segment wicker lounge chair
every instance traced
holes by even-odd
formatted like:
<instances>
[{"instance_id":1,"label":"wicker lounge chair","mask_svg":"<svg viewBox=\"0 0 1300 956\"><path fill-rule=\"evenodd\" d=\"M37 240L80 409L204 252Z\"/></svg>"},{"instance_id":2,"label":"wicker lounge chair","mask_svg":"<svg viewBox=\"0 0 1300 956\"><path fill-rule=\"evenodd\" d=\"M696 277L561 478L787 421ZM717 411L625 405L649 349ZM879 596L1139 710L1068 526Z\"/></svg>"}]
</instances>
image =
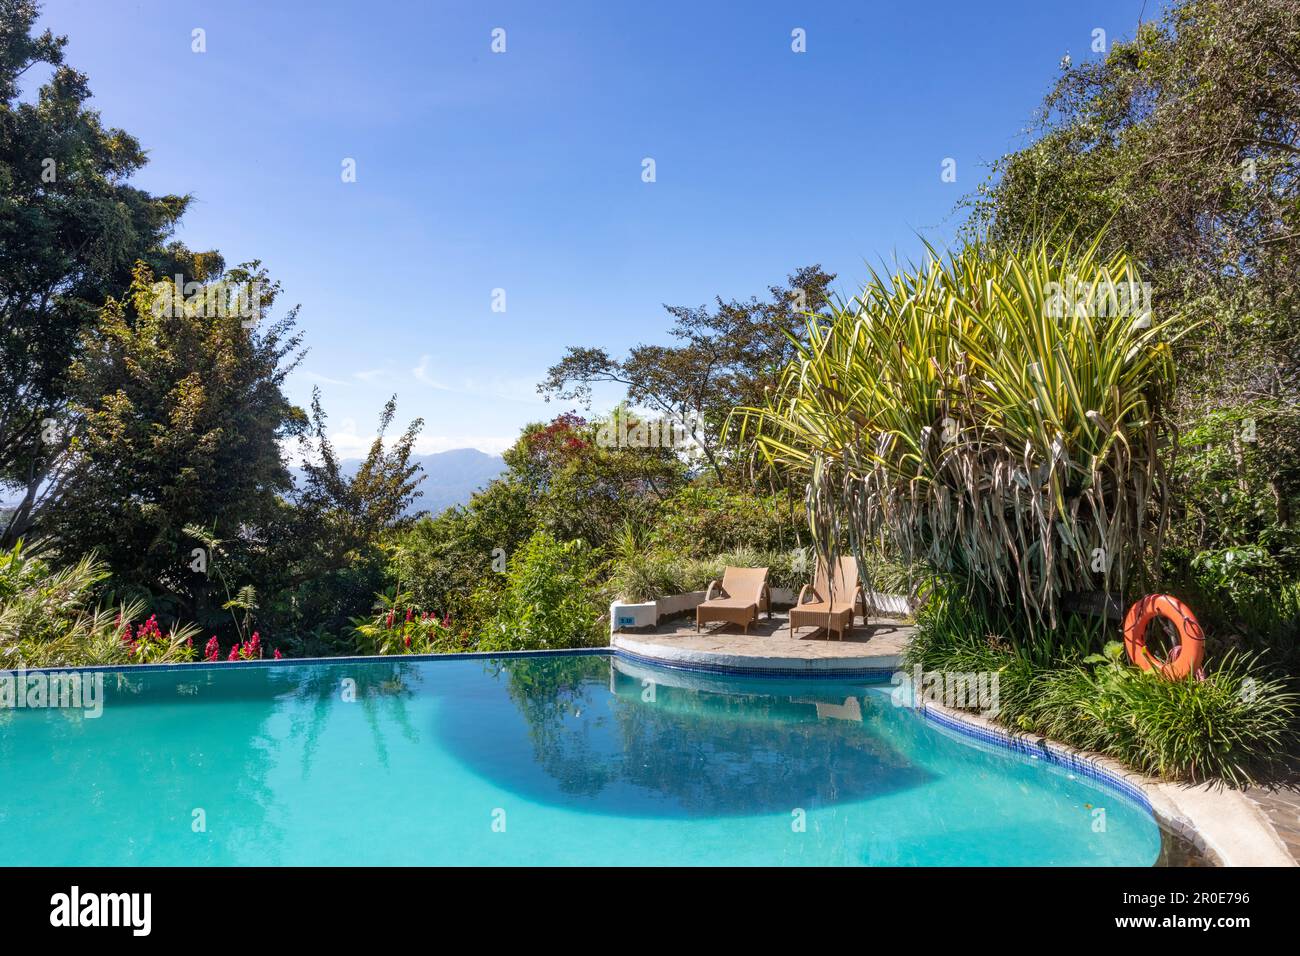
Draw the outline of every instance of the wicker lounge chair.
<instances>
[{"instance_id":1,"label":"wicker lounge chair","mask_svg":"<svg viewBox=\"0 0 1300 956\"><path fill-rule=\"evenodd\" d=\"M764 609L771 618L770 593L766 582L768 568L748 568L726 567L723 579L710 582L704 602L696 608L697 632L706 621L724 621L742 626L747 634L750 625L757 622L759 609ZM719 589L721 595L714 597L715 589Z\"/></svg>"},{"instance_id":2,"label":"wicker lounge chair","mask_svg":"<svg viewBox=\"0 0 1300 956\"><path fill-rule=\"evenodd\" d=\"M797 628L811 626L824 627L828 634L838 634L840 639L852 631L854 614L858 604L862 603L864 622L866 617L866 604L859 577L857 561L852 555L838 559L834 581L830 580L824 562L819 559L813 585L805 585L790 612L789 623L792 639ZM811 590L814 599L804 603Z\"/></svg>"}]
</instances>

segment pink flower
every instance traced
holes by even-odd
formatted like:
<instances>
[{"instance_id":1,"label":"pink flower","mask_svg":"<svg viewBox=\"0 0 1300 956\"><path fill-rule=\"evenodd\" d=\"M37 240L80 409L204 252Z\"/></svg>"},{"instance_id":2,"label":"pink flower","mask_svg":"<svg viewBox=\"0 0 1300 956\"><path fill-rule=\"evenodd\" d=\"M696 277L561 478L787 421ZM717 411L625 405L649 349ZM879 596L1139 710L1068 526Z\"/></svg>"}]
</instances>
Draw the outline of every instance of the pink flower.
<instances>
[{"instance_id":1,"label":"pink flower","mask_svg":"<svg viewBox=\"0 0 1300 956\"><path fill-rule=\"evenodd\" d=\"M277 647L274 651L274 659L278 660L282 658L281 652Z\"/></svg>"},{"instance_id":2,"label":"pink flower","mask_svg":"<svg viewBox=\"0 0 1300 956\"><path fill-rule=\"evenodd\" d=\"M214 634L207 643L205 647L205 660L210 661L217 661L219 658L219 643L217 638Z\"/></svg>"},{"instance_id":3,"label":"pink flower","mask_svg":"<svg viewBox=\"0 0 1300 956\"><path fill-rule=\"evenodd\" d=\"M235 661L239 659L240 653L241 645L235 644L232 648L227 660L230 661Z\"/></svg>"}]
</instances>

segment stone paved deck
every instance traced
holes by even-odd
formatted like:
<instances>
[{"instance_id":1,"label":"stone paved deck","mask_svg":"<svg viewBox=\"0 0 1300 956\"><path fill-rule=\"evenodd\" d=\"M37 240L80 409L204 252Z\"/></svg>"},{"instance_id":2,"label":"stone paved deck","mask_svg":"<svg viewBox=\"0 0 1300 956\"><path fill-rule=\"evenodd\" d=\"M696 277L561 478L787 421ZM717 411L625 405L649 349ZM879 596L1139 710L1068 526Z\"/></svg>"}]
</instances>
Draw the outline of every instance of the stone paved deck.
<instances>
[{"instance_id":1,"label":"stone paved deck","mask_svg":"<svg viewBox=\"0 0 1300 956\"><path fill-rule=\"evenodd\" d=\"M1293 859L1300 865L1300 755L1292 755L1288 762L1288 768L1267 786L1249 787L1244 793L1266 816Z\"/></svg>"},{"instance_id":2,"label":"stone paved deck","mask_svg":"<svg viewBox=\"0 0 1300 956\"><path fill-rule=\"evenodd\" d=\"M611 642L613 646L637 655L667 662L705 664L746 668L875 669L897 669L904 646L915 628L897 621L878 619L864 626L856 617L854 631L844 639L829 639L823 628L801 628L792 639L788 626L788 615L776 611L770 620L765 615L746 635L738 626L712 622L696 633L693 616L662 621L656 628L616 633Z\"/></svg>"}]
</instances>

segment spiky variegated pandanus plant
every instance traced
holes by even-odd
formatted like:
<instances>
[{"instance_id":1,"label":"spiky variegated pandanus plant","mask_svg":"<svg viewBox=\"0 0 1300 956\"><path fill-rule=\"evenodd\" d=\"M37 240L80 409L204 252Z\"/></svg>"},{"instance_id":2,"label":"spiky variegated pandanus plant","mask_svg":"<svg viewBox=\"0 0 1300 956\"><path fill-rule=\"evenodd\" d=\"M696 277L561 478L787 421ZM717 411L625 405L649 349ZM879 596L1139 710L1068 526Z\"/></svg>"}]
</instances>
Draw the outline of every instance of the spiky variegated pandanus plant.
<instances>
[{"instance_id":1,"label":"spiky variegated pandanus plant","mask_svg":"<svg viewBox=\"0 0 1300 956\"><path fill-rule=\"evenodd\" d=\"M738 432L768 464L806 481L814 537L827 558L847 540L857 550L871 542L888 544L904 558L957 574L998 606L1022 604L1033 622L1053 625L1061 598L1067 593L1122 589L1144 557L1159 553L1166 497L1164 460L1172 451L1171 432L1161 414L1175 374L1169 345L1191 327L1179 315L1160 316L1132 261L1122 255L1101 259L1095 242L1087 246L1045 240L1011 248L976 242L945 258L930 248L923 264L886 277L874 272L861 295L826 318L810 317L806 336L765 407L736 410Z\"/></svg>"}]
</instances>

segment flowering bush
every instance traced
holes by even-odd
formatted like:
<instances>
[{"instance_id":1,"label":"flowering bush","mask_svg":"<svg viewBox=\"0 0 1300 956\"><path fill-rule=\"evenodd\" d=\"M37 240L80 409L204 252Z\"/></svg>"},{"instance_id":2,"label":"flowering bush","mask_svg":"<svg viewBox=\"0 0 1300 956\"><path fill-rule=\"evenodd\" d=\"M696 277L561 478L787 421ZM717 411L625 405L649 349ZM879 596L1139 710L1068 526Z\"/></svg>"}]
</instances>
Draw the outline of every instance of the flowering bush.
<instances>
[{"instance_id":1,"label":"flowering bush","mask_svg":"<svg viewBox=\"0 0 1300 956\"><path fill-rule=\"evenodd\" d=\"M136 628L133 623L145 613L142 602L128 602L114 609L96 606L96 593L108 576L107 567L89 556L63 569L54 569L41 560L26 556L21 545L7 551L0 550L0 667L37 667L103 665L192 660L194 653L190 640L196 631L189 625L175 625L164 635L154 619Z\"/></svg>"},{"instance_id":2,"label":"flowering bush","mask_svg":"<svg viewBox=\"0 0 1300 956\"><path fill-rule=\"evenodd\" d=\"M130 661L134 663L144 663L192 661L195 656L192 636L164 635L157 621L156 615L152 615L132 632L132 624L119 613L116 623L120 631L120 641L126 648Z\"/></svg>"},{"instance_id":3,"label":"flowering bush","mask_svg":"<svg viewBox=\"0 0 1300 956\"><path fill-rule=\"evenodd\" d=\"M374 619L354 619L354 632L359 650L364 654L389 655L393 654L442 653L464 649L466 642L453 633L449 614L439 618L435 613L410 607L400 608L400 597L390 604L382 597L380 607Z\"/></svg>"},{"instance_id":4,"label":"flowering bush","mask_svg":"<svg viewBox=\"0 0 1300 956\"><path fill-rule=\"evenodd\" d=\"M254 632L248 641L234 644L226 658L227 661L255 660L263 658L263 649L259 632ZM204 654L204 660L208 662L217 662L221 660L221 648L217 637L213 635L206 644ZM273 651L273 658L278 660L284 657L278 648Z\"/></svg>"}]
</instances>

